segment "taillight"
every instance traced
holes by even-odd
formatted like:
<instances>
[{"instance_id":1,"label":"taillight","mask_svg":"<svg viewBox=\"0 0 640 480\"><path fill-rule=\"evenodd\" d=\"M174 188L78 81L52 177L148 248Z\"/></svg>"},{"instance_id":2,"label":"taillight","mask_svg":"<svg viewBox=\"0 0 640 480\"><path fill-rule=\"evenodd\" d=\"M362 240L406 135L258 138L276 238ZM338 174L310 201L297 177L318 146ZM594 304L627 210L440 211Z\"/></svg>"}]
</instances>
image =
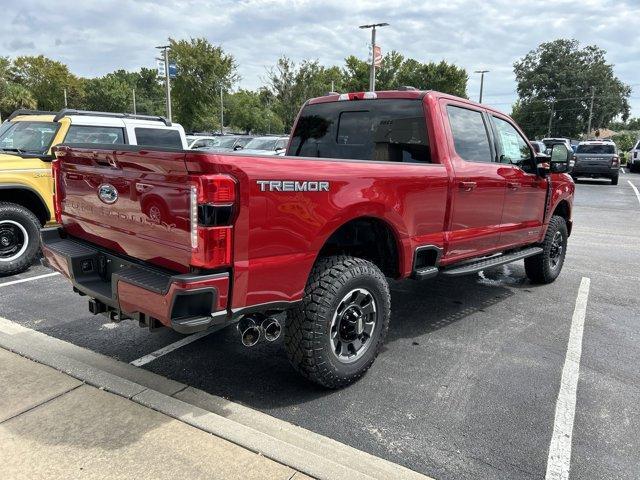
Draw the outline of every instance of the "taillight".
<instances>
[{"instance_id":1,"label":"taillight","mask_svg":"<svg viewBox=\"0 0 640 480\"><path fill-rule=\"evenodd\" d=\"M60 224L62 223L62 209L61 202L62 184L60 176L60 159L54 159L51 164L52 166L53 186L54 192L53 198L54 202L54 213L56 222Z\"/></svg>"},{"instance_id":2,"label":"taillight","mask_svg":"<svg viewBox=\"0 0 640 480\"><path fill-rule=\"evenodd\" d=\"M205 268L213 268L230 265L232 258L232 223L234 219L237 191L237 185L235 179L228 175L201 175L193 178L190 193L190 213L191 231L190 235L192 251L191 266Z\"/></svg>"},{"instance_id":3,"label":"taillight","mask_svg":"<svg viewBox=\"0 0 640 480\"><path fill-rule=\"evenodd\" d=\"M613 156L612 159L612 166L618 166L619 164L619 157L617 156Z\"/></svg>"},{"instance_id":4,"label":"taillight","mask_svg":"<svg viewBox=\"0 0 640 480\"><path fill-rule=\"evenodd\" d=\"M577 159L577 156L575 155L574 154L569 162L569 166L571 167L574 167Z\"/></svg>"}]
</instances>

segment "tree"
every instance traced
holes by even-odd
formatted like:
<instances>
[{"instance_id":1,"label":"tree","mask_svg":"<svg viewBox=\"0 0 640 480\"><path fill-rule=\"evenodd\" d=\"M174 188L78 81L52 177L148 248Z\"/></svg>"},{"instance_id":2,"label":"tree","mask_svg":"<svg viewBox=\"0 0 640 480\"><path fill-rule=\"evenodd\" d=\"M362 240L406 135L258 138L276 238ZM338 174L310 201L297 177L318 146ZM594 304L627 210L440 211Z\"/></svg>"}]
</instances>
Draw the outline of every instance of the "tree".
<instances>
[{"instance_id":1,"label":"tree","mask_svg":"<svg viewBox=\"0 0 640 480\"><path fill-rule=\"evenodd\" d=\"M188 130L206 130L219 127L219 117L220 109L219 102L220 90L227 91L239 80L236 61L232 55L226 54L222 48L214 45L204 38L197 38L188 40L178 40L170 39L170 58L176 62L178 71L177 76L172 83L172 95L174 102L173 106L176 119Z\"/></svg>"},{"instance_id":2,"label":"tree","mask_svg":"<svg viewBox=\"0 0 640 480\"><path fill-rule=\"evenodd\" d=\"M9 80L19 84L30 91L37 102L37 108L44 110L58 110L64 107L64 89L67 91L68 106L72 108L80 107L83 102L83 95L82 82L68 70L67 66L60 62L41 56L22 56L15 59L9 70Z\"/></svg>"},{"instance_id":3,"label":"tree","mask_svg":"<svg viewBox=\"0 0 640 480\"><path fill-rule=\"evenodd\" d=\"M37 107L37 103L31 92L21 85L14 83L4 81L0 78L0 118L4 118L9 115L14 111L18 109L34 109Z\"/></svg>"},{"instance_id":4,"label":"tree","mask_svg":"<svg viewBox=\"0 0 640 480\"><path fill-rule=\"evenodd\" d=\"M14 110L22 108L31 109L36 108L37 102L29 90L22 86L8 79L11 62L9 58L5 57L0 57L0 120L11 114Z\"/></svg>"},{"instance_id":5,"label":"tree","mask_svg":"<svg viewBox=\"0 0 640 480\"><path fill-rule=\"evenodd\" d=\"M283 124L281 120L270 108L269 104L264 102L261 93L247 90L241 90L228 97L228 120L230 125L246 133L281 133L283 130Z\"/></svg>"},{"instance_id":6,"label":"tree","mask_svg":"<svg viewBox=\"0 0 640 480\"><path fill-rule=\"evenodd\" d=\"M593 91L594 95L592 122L592 129L607 127L613 119L620 115L625 122L629 114L629 105L630 87L621 82L613 73L613 65L607 63L605 58L606 52L595 45L582 48L577 40L559 39L552 42L544 43L530 52L514 64L519 99L514 107L513 115L531 138L547 135L549 121L551 117L551 135L570 137L586 132L589 118L589 111Z\"/></svg>"},{"instance_id":7,"label":"tree","mask_svg":"<svg viewBox=\"0 0 640 480\"><path fill-rule=\"evenodd\" d=\"M609 126L609 128L616 131L629 130L640 130L640 118L629 118L626 122L620 121L612 122Z\"/></svg>"},{"instance_id":8,"label":"tree","mask_svg":"<svg viewBox=\"0 0 640 480\"><path fill-rule=\"evenodd\" d=\"M466 90L468 78L466 70L444 61L437 63L432 62L423 63L411 58L407 58L395 51L391 51L384 56L380 66L376 71L376 90L387 90L396 89L400 86L412 86L421 90L435 90L466 98ZM345 66L343 73L345 78L344 83L348 91L366 91L369 87L370 64L353 56L345 58Z\"/></svg>"},{"instance_id":9,"label":"tree","mask_svg":"<svg viewBox=\"0 0 640 480\"><path fill-rule=\"evenodd\" d=\"M274 99L273 108L284 124L285 131L290 131L299 110L307 99L323 95L329 92L333 83L334 89L339 90L343 87L343 76L341 70L337 67L324 67L317 61L304 60L299 65L283 55L278 61L276 65L267 71L267 89Z\"/></svg>"},{"instance_id":10,"label":"tree","mask_svg":"<svg viewBox=\"0 0 640 480\"><path fill-rule=\"evenodd\" d=\"M85 107L90 110L110 112L132 112L132 85L115 73L110 73L102 77L85 80Z\"/></svg>"}]
</instances>

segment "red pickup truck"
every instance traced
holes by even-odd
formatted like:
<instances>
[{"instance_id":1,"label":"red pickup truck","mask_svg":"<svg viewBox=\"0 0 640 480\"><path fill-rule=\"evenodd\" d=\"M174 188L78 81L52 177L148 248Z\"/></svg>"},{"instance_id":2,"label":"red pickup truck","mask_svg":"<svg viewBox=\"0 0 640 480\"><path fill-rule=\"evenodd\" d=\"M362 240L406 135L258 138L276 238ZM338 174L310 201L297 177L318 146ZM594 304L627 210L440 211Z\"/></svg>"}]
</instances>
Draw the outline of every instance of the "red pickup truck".
<instances>
[{"instance_id":1,"label":"red pickup truck","mask_svg":"<svg viewBox=\"0 0 640 480\"><path fill-rule=\"evenodd\" d=\"M57 148L54 166L56 219L62 227L41 231L45 262L71 279L75 292L89 297L90 312L107 314L112 320L134 319L151 328L167 326L185 334L238 322L243 343L250 346L261 340L275 340L284 330L286 350L294 368L313 381L330 388L342 387L359 378L373 363L385 338L390 318L390 296L386 277L424 279L438 275L459 276L524 258L526 275L535 283L551 283L561 272L572 224L571 217L574 185L567 171L569 153L564 145L555 145L551 155L537 155L512 119L483 105L433 91L402 90L331 95L306 101L297 119L285 156L225 154L125 146L64 145Z\"/></svg>"}]
</instances>

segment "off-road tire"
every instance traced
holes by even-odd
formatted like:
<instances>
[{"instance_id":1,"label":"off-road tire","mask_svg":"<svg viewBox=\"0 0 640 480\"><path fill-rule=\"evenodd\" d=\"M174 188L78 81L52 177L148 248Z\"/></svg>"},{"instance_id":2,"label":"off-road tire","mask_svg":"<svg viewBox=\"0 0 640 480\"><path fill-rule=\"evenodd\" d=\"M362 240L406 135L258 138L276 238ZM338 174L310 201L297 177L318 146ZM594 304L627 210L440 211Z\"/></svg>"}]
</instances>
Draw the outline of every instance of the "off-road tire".
<instances>
[{"instance_id":1,"label":"off-road tire","mask_svg":"<svg viewBox=\"0 0 640 480\"><path fill-rule=\"evenodd\" d=\"M561 216L552 216L550 220L544 240L540 245L543 249L542 253L525 259L525 271L527 276L533 283L546 284L553 282L559 275L562 269L566 253L567 247L568 232L566 222ZM552 260L552 254L554 239L558 233L562 236L562 250L558 264L554 268Z\"/></svg>"},{"instance_id":2,"label":"off-road tire","mask_svg":"<svg viewBox=\"0 0 640 480\"><path fill-rule=\"evenodd\" d=\"M383 274L377 266L364 259L347 256L332 256L319 259L314 266L307 283L302 301L294 308L287 311L287 323L285 331L285 344L288 357L294 369L311 381L328 388L341 388L354 382L364 375L376 358L387 334L390 316L390 297L388 284ZM375 300L377 312L376 323L371 336L367 341L371 342L360 358L351 363L342 363L334 353L331 346L331 323L341 301L352 289L365 288Z\"/></svg>"},{"instance_id":3,"label":"off-road tire","mask_svg":"<svg viewBox=\"0 0 640 480\"><path fill-rule=\"evenodd\" d=\"M11 260L4 260L0 256L0 276L8 276L23 272L29 268L36 258L40 250L40 231L41 225L37 217L29 210L22 206L16 204L4 202L0 202L0 231L1 231L3 223L14 222L20 225L26 232L28 237L26 248L22 254L16 258Z\"/></svg>"},{"instance_id":4,"label":"off-road tire","mask_svg":"<svg viewBox=\"0 0 640 480\"><path fill-rule=\"evenodd\" d=\"M611 184L614 185L618 185L619 177L619 175L617 175L612 177L611 178Z\"/></svg>"}]
</instances>

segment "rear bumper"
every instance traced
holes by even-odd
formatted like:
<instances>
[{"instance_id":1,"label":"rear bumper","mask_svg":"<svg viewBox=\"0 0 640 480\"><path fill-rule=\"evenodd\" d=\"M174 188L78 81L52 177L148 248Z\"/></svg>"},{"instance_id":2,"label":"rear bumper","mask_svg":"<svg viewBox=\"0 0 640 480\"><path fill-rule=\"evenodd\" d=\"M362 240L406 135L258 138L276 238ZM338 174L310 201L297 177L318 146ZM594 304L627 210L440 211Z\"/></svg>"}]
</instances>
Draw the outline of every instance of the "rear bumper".
<instances>
[{"instance_id":1,"label":"rear bumper","mask_svg":"<svg viewBox=\"0 0 640 480\"><path fill-rule=\"evenodd\" d=\"M611 167L608 165L584 165L576 164L571 170L571 175L576 176L603 177L609 178L615 176L619 174L619 167Z\"/></svg>"},{"instance_id":2,"label":"rear bumper","mask_svg":"<svg viewBox=\"0 0 640 480\"><path fill-rule=\"evenodd\" d=\"M69 278L75 291L92 299L90 306L93 313L102 313L121 318L132 318L150 326L158 322L179 332L186 334L204 330L210 327L227 323L230 319L227 311L229 290L229 274L225 272L205 275L183 274L173 275L108 251L65 235L60 228L45 228L41 232L44 263Z\"/></svg>"}]
</instances>

